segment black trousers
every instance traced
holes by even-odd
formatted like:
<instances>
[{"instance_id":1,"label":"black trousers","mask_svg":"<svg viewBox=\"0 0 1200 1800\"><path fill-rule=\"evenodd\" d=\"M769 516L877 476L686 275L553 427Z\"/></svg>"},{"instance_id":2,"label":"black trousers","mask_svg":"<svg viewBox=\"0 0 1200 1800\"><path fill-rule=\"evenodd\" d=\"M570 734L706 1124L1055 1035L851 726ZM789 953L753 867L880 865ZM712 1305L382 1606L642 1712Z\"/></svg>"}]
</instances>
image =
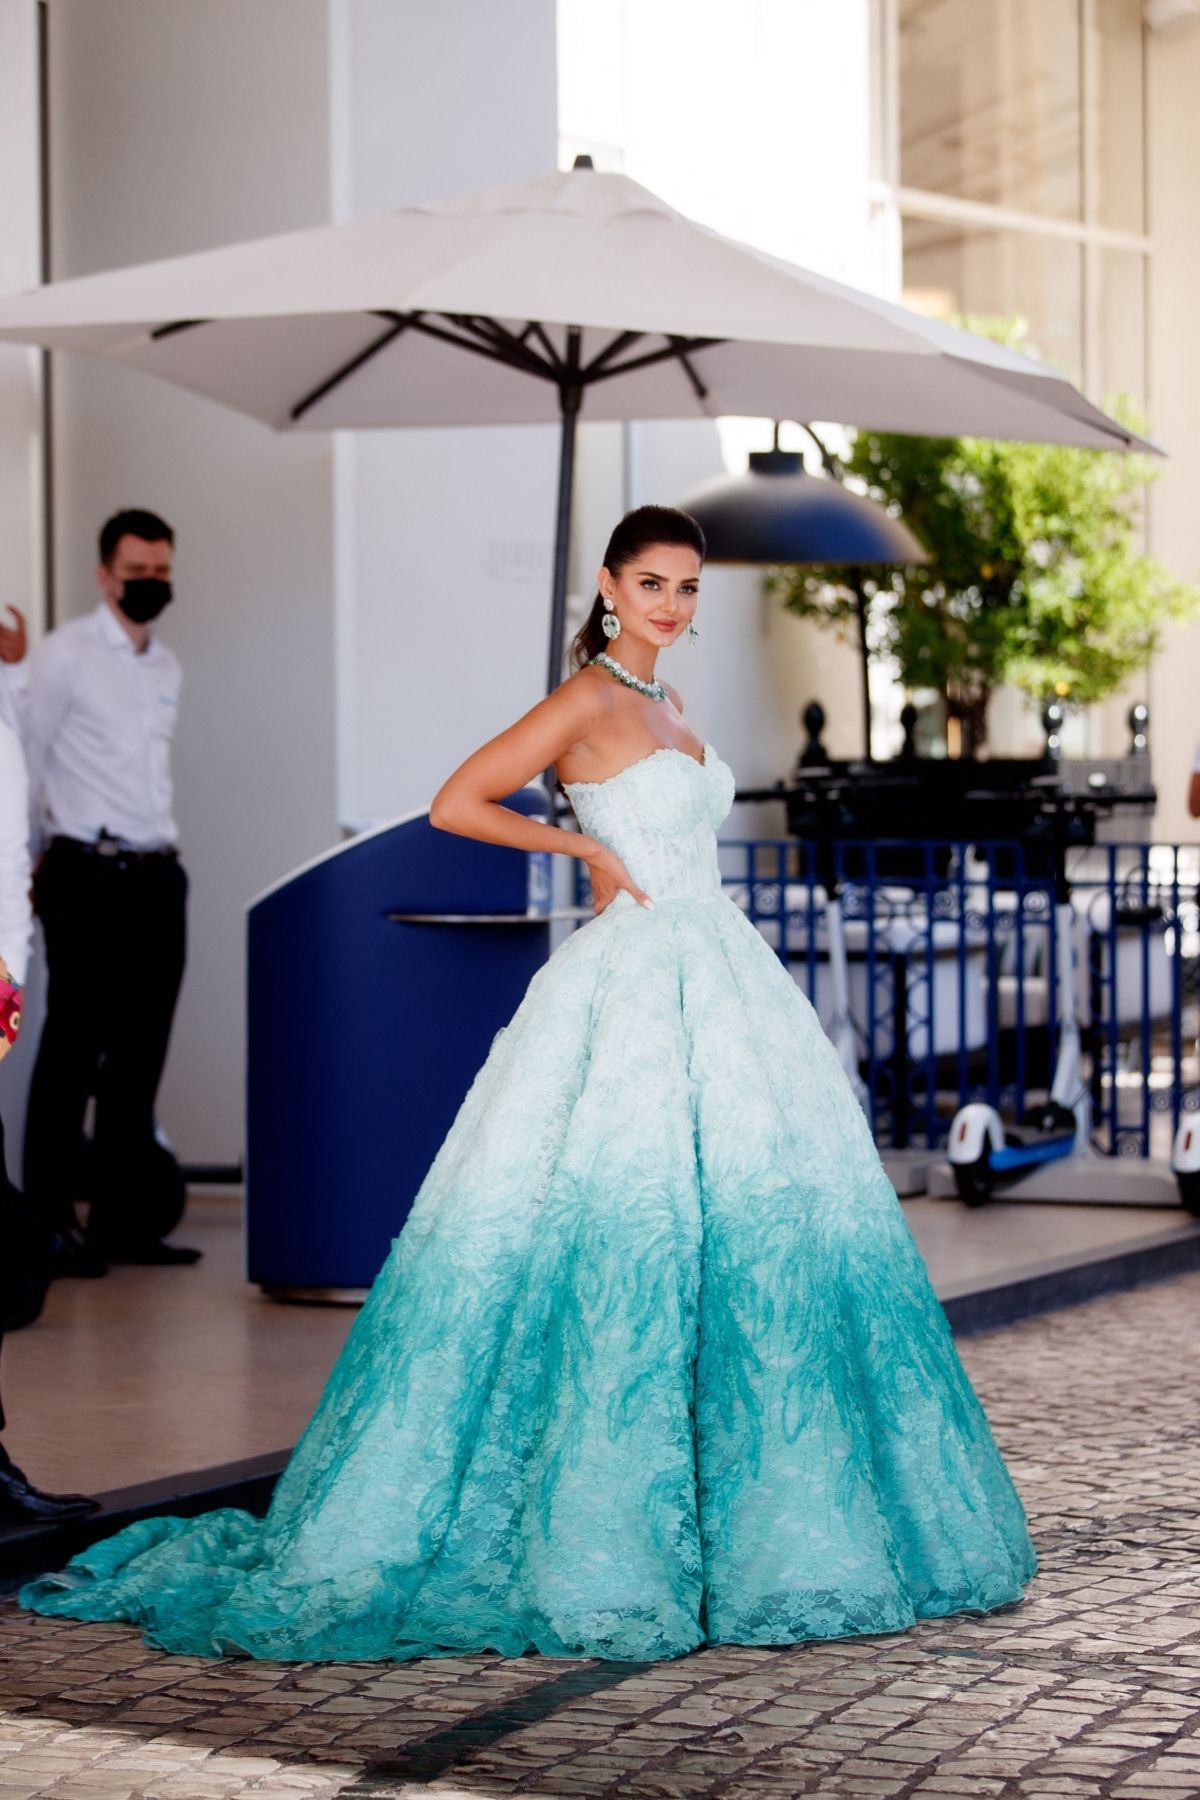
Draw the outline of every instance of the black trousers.
<instances>
[{"instance_id":1,"label":"black trousers","mask_svg":"<svg viewBox=\"0 0 1200 1800\"><path fill-rule=\"evenodd\" d=\"M88 1235L101 1250L165 1235L179 1217L163 1204L164 1159L178 1173L155 1139L155 1105L185 963L187 875L175 857L103 856L54 840L41 863L34 884L35 907L44 929L49 976L47 1010L29 1095L24 1152L24 1181L27 1195L58 1229L75 1223L75 1201L90 1200ZM94 1095L95 1109L90 1154L84 1131L88 1102Z\"/></svg>"},{"instance_id":2,"label":"black trousers","mask_svg":"<svg viewBox=\"0 0 1200 1800\"><path fill-rule=\"evenodd\" d=\"M9 1180L6 1167L3 1123L0 1119L0 1347L4 1332L32 1324L41 1313L51 1276L52 1234ZM0 1432L4 1427L3 1405L0 1401Z\"/></svg>"}]
</instances>

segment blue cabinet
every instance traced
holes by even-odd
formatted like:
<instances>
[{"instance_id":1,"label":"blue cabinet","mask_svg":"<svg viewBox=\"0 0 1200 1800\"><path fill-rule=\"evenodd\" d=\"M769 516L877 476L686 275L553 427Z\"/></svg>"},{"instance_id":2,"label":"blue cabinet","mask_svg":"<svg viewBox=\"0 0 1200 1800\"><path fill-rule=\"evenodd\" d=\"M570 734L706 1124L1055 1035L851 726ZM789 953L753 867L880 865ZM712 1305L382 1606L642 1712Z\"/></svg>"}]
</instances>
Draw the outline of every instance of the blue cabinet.
<instances>
[{"instance_id":1,"label":"blue cabinet","mask_svg":"<svg viewBox=\"0 0 1200 1800\"><path fill-rule=\"evenodd\" d=\"M298 871L253 902L248 912L247 1269L249 1279L286 1297L332 1298L370 1285L492 1040L516 1009L534 972L549 956L549 920L528 910L531 896L544 898L544 859L436 831L423 812L354 839ZM525 813L545 816L545 793L528 787L504 803Z\"/></svg>"}]
</instances>

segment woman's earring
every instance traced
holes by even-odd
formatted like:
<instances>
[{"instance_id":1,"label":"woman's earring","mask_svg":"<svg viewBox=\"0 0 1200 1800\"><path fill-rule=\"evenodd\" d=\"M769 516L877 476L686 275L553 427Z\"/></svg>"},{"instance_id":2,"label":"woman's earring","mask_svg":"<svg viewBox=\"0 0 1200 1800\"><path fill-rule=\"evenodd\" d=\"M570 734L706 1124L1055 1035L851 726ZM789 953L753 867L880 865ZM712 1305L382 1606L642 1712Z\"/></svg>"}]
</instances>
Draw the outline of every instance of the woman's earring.
<instances>
[{"instance_id":1,"label":"woman's earring","mask_svg":"<svg viewBox=\"0 0 1200 1800\"><path fill-rule=\"evenodd\" d=\"M686 633L689 644L695 645L699 641L700 633L693 620L689 620L686 630Z\"/></svg>"},{"instance_id":2,"label":"woman's earring","mask_svg":"<svg viewBox=\"0 0 1200 1800\"><path fill-rule=\"evenodd\" d=\"M622 627L620 621L615 614L614 603L609 597L603 600L604 612L601 623L603 633L609 641L615 640L621 633Z\"/></svg>"}]
</instances>

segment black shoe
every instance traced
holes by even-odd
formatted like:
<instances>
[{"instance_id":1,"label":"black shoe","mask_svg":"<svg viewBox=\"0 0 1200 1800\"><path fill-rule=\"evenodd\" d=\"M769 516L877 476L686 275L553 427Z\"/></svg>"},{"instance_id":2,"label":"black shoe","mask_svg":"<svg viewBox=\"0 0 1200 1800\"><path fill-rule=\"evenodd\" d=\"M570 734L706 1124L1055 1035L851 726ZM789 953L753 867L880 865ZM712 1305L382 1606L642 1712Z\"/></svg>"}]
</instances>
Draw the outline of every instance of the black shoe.
<instances>
[{"instance_id":1,"label":"black shoe","mask_svg":"<svg viewBox=\"0 0 1200 1800\"><path fill-rule=\"evenodd\" d=\"M105 1244L103 1254L109 1263L148 1266L176 1266L193 1265L202 1259L203 1253L200 1249L171 1244L155 1239L125 1244Z\"/></svg>"},{"instance_id":2,"label":"black shoe","mask_svg":"<svg viewBox=\"0 0 1200 1800\"><path fill-rule=\"evenodd\" d=\"M108 1274L108 1264L77 1227L70 1227L56 1233L49 1255L49 1271L51 1279L60 1277L92 1279Z\"/></svg>"},{"instance_id":3,"label":"black shoe","mask_svg":"<svg viewBox=\"0 0 1200 1800\"><path fill-rule=\"evenodd\" d=\"M16 1520L56 1520L84 1515L98 1510L99 1502L90 1496L71 1494L48 1494L37 1489L0 1447L0 1523Z\"/></svg>"}]
</instances>

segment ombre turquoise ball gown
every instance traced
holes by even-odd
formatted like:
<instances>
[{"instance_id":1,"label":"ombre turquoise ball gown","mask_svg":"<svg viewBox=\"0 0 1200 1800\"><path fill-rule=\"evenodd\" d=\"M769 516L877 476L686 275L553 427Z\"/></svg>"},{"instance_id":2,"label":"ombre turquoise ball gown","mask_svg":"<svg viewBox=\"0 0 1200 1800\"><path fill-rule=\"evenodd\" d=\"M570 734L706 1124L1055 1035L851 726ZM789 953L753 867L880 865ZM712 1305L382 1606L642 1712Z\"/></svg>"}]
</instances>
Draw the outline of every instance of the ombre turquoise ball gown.
<instances>
[{"instance_id":1,"label":"ombre turquoise ball gown","mask_svg":"<svg viewBox=\"0 0 1200 1800\"><path fill-rule=\"evenodd\" d=\"M1023 1512L856 1100L813 1011L772 950L720 887L715 832L733 800L733 776L709 745L703 760L661 749L605 780L566 788L582 827L612 847L657 905L649 911L624 892L552 954L476 1076L262 1521L238 1509L137 1523L24 1589L24 1604L46 1614L141 1623L152 1643L173 1651L280 1659L392 1659L480 1651L639 1660L674 1657L707 1643L767 1644L906 1629L916 1619L1015 1603L1036 1564Z\"/></svg>"}]
</instances>

